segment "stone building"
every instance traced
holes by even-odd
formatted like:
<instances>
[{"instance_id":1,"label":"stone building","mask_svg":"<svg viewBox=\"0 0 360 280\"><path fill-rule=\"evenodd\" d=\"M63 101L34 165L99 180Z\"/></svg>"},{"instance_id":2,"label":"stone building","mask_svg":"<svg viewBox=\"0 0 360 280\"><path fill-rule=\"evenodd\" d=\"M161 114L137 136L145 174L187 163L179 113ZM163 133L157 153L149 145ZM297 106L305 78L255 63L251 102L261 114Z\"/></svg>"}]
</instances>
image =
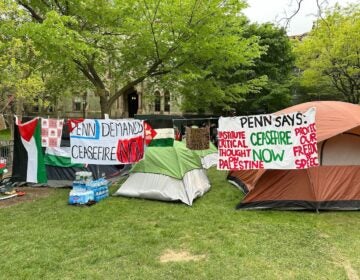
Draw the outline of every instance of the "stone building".
<instances>
[{"instance_id":1,"label":"stone building","mask_svg":"<svg viewBox=\"0 0 360 280\"><path fill-rule=\"evenodd\" d=\"M136 86L132 92L119 98L113 105L111 109L110 116L112 118L131 118L138 114L151 114L168 115L181 114L180 105L181 99L172 95L169 90L157 89L152 92L148 92L142 83L142 85ZM101 114L99 102L99 98L92 92L86 92L88 93L76 95L75 93L72 97L65 97L56 104L45 110L41 110L40 106L35 105L27 106L26 105L24 115L47 115L57 117L80 118L100 118Z\"/></svg>"}]
</instances>

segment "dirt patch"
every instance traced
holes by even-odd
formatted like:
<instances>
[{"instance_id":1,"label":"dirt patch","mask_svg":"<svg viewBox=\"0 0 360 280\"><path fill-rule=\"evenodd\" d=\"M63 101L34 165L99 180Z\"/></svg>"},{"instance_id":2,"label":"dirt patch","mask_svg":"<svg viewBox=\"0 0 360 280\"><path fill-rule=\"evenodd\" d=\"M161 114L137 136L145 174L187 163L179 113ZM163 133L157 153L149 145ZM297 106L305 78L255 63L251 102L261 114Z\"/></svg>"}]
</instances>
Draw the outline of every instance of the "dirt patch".
<instances>
[{"instance_id":1,"label":"dirt patch","mask_svg":"<svg viewBox=\"0 0 360 280\"><path fill-rule=\"evenodd\" d=\"M48 196L55 192L55 190L51 188L45 187L34 188L32 187L18 187L17 190L21 192L25 192L25 196L20 196L14 197L4 200L0 200L0 208L4 208L21 203L26 202L31 202L36 200L39 198Z\"/></svg>"},{"instance_id":2,"label":"dirt patch","mask_svg":"<svg viewBox=\"0 0 360 280\"><path fill-rule=\"evenodd\" d=\"M355 269L352 266L350 261L344 256L334 247L331 249L332 253L332 257L334 261L335 264L341 267L345 270L348 280L360 280L359 276Z\"/></svg>"},{"instance_id":3,"label":"dirt patch","mask_svg":"<svg viewBox=\"0 0 360 280\"><path fill-rule=\"evenodd\" d=\"M193 255L187 251L180 251L166 250L160 257L160 261L161 263L174 262L183 262L194 261L198 261L202 260L206 258L206 255Z\"/></svg>"},{"instance_id":4,"label":"dirt patch","mask_svg":"<svg viewBox=\"0 0 360 280\"><path fill-rule=\"evenodd\" d=\"M343 259L342 264L346 272L347 276L349 280L359 280L359 277L357 273L351 265L351 264L348 260L344 260Z\"/></svg>"},{"instance_id":5,"label":"dirt patch","mask_svg":"<svg viewBox=\"0 0 360 280\"><path fill-rule=\"evenodd\" d=\"M325 233L321 233L320 232L319 237L324 238L329 238L331 237L327 234Z\"/></svg>"}]
</instances>

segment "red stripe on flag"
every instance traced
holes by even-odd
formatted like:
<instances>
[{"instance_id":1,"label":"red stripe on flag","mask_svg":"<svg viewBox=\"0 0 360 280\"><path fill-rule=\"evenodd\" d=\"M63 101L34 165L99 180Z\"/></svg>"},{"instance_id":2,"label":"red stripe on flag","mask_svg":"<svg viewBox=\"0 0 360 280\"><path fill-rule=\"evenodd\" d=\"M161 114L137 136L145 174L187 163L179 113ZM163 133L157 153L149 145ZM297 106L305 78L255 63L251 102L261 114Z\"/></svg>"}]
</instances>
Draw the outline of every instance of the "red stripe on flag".
<instances>
[{"instance_id":1,"label":"red stripe on flag","mask_svg":"<svg viewBox=\"0 0 360 280\"><path fill-rule=\"evenodd\" d=\"M34 134L36 127L38 123L39 118L34 118L34 119L29 121L22 124L19 122L18 124L19 132L22 138L28 142L29 142L31 138Z\"/></svg>"}]
</instances>

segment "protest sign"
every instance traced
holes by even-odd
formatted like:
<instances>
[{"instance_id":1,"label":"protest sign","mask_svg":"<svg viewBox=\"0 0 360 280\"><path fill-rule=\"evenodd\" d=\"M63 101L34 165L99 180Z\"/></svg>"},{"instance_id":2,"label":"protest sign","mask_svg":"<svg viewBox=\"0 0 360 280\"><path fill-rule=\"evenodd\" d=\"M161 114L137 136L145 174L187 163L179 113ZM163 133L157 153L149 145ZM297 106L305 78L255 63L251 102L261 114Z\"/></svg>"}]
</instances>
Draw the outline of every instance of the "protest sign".
<instances>
[{"instance_id":1,"label":"protest sign","mask_svg":"<svg viewBox=\"0 0 360 280\"><path fill-rule=\"evenodd\" d=\"M125 164L137 162L143 158L144 154L144 128L143 121L131 119L114 120L108 119L97 120L91 119L76 121L71 123L70 141L71 143L71 163L97 164L101 165L112 164Z\"/></svg>"},{"instance_id":2,"label":"protest sign","mask_svg":"<svg viewBox=\"0 0 360 280\"><path fill-rule=\"evenodd\" d=\"M186 127L186 147L191 150L204 150L209 149L210 134L209 127L200 128L196 128Z\"/></svg>"},{"instance_id":3,"label":"protest sign","mask_svg":"<svg viewBox=\"0 0 360 280\"><path fill-rule=\"evenodd\" d=\"M304 113L297 112L279 115L272 114L235 117L222 117L219 119L218 142L218 151L219 155L218 170L237 170L260 169L303 169L319 165L318 160L315 120L316 108L312 108Z\"/></svg>"}]
</instances>

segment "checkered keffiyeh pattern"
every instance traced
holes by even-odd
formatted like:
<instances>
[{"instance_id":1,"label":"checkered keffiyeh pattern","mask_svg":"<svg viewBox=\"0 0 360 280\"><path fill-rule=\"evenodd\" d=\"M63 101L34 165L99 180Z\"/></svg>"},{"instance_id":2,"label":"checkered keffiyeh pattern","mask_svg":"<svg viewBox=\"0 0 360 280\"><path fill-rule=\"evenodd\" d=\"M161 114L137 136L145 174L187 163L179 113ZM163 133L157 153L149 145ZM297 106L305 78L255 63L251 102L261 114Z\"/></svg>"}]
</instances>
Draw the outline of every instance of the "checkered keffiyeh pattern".
<instances>
[{"instance_id":1,"label":"checkered keffiyeh pattern","mask_svg":"<svg viewBox=\"0 0 360 280\"><path fill-rule=\"evenodd\" d=\"M42 136L42 147L60 147L61 140L62 134L62 130L64 122L64 120L62 119L58 119L42 118L41 126Z\"/></svg>"}]
</instances>

